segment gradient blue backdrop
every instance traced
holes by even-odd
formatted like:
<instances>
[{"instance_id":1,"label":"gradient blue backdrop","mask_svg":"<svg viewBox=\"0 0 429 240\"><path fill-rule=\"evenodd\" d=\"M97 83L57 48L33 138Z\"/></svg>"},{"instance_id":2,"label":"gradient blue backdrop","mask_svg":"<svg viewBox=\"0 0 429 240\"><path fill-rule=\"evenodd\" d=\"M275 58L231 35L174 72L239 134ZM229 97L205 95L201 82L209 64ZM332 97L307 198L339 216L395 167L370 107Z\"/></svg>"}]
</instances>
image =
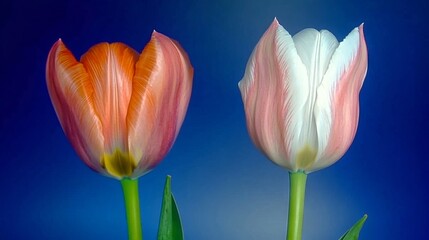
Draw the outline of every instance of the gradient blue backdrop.
<instances>
[{"instance_id":1,"label":"gradient blue backdrop","mask_svg":"<svg viewBox=\"0 0 429 240\"><path fill-rule=\"evenodd\" d=\"M45 83L45 62L50 47L60 36L78 58L95 43L121 41L141 52L154 29L179 41L188 53L195 70L193 92L187 115L180 133L171 151L159 166L140 180L141 211L146 239L156 239L163 184L167 174L173 175L173 189L181 212L186 240L284 240L286 229L289 179L287 172L268 161L253 145L246 131L243 108L237 84L243 75L246 63L254 47L275 16L292 35L307 27L330 29L341 41L354 27L365 21L365 34L369 51L369 69L361 94L361 113L357 135L347 154L333 166L308 176L303 239L336 239L366 212L369 217L360 239L425 239L429 235L428 146L429 106L428 102L429 32L428 24L429 5L427 1L372 0L328 1L306 0L246 1L101 1L8 0L0 2L1 55L0 148L0 239L127 239L122 192L118 181L95 174L81 162L65 138L50 102Z\"/></svg>"}]
</instances>

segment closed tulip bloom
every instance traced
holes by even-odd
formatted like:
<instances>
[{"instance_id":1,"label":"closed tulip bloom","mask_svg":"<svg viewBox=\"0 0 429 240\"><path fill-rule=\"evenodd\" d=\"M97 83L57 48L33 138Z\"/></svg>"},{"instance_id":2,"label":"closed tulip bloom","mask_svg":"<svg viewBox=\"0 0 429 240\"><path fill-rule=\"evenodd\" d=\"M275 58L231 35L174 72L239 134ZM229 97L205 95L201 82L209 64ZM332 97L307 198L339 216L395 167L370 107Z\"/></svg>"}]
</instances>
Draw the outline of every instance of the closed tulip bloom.
<instances>
[{"instance_id":1,"label":"closed tulip bloom","mask_svg":"<svg viewBox=\"0 0 429 240\"><path fill-rule=\"evenodd\" d=\"M357 129L359 113L359 95L367 70L367 50L363 32L363 25L353 29L341 43L327 30L318 31L314 29L307 29L303 30L292 37L275 19L256 46L248 62L244 76L239 85L244 104L248 131L254 143L269 159L292 172L302 171L308 173L328 166L334 163L343 156L353 141Z\"/></svg>"},{"instance_id":2,"label":"closed tulip bloom","mask_svg":"<svg viewBox=\"0 0 429 240\"><path fill-rule=\"evenodd\" d=\"M193 70L187 55L178 43L162 34L154 31L150 41L140 55L131 48L121 43L101 43L94 46L77 61L60 39L54 44L48 56L46 70L48 91L63 130L81 159L91 168L99 173L119 179L128 178L136 178L144 174L156 166L171 148L184 119L191 93Z\"/></svg>"}]
</instances>

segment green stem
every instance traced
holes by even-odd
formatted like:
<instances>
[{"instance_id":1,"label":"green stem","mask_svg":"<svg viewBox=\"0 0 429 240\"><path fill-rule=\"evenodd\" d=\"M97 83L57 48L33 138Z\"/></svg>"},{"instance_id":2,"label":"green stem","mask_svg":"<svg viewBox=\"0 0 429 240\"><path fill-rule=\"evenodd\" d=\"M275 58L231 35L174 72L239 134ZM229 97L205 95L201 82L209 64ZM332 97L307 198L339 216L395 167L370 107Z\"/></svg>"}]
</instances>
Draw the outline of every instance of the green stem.
<instances>
[{"instance_id":1,"label":"green stem","mask_svg":"<svg viewBox=\"0 0 429 240\"><path fill-rule=\"evenodd\" d=\"M124 195L126 212L128 226L128 230L129 240L142 240L142 233L140 213L139 199L138 184L138 180L136 179L125 178L121 180L121 183Z\"/></svg>"},{"instance_id":2,"label":"green stem","mask_svg":"<svg viewBox=\"0 0 429 240\"><path fill-rule=\"evenodd\" d=\"M288 225L287 236L287 240L302 240L302 231L303 219L304 207L305 191L307 175L303 172L289 172L290 182L290 187L289 206Z\"/></svg>"}]
</instances>

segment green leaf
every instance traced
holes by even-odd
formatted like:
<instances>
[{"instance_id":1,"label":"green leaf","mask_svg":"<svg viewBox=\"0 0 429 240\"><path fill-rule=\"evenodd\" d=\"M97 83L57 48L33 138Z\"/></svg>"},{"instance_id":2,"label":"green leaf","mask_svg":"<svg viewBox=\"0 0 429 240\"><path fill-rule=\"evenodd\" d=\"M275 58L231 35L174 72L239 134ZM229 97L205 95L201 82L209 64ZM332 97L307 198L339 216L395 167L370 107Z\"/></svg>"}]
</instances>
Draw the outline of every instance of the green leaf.
<instances>
[{"instance_id":1,"label":"green leaf","mask_svg":"<svg viewBox=\"0 0 429 240\"><path fill-rule=\"evenodd\" d=\"M171 192L171 176L167 176L167 177L164 189L164 193L161 212L159 227L158 232L158 240L183 240L183 234L181 222L180 217L174 197Z\"/></svg>"},{"instance_id":2,"label":"green leaf","mask_svg":"<svg viewBox=\"0 0 429 240\"><path fill-rule=\"evenodd\" d=\"M351 227L339 240L358 240L359 236L359 234L367 218L367 214L365 214L362 218Z\"/></svg>"}]
</instances>

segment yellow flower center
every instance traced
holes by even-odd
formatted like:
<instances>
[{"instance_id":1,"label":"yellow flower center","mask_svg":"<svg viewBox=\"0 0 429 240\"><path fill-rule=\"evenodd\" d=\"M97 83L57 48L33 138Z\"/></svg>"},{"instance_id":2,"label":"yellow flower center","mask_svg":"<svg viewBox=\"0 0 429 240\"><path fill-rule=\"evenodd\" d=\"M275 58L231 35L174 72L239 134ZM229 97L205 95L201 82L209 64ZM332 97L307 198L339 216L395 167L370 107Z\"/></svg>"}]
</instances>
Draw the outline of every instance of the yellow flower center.
<instances>
[{"instance_id":1,"label":"yellow flower center","mask_svg":"<svg viewBox=\"0 0 429 240\"><path fill-rule=\"evenodd\" d=\"M298 152L296 161L298 169L304 170L310 168L314 163L316 159L317 152L313 147L312 149L309 145L305 145L304 148L303 148Z\"/></svg>"},{"instance_id":2,"label":"yellow flower center","mask_svg":"<svg viewBox=\"0 0 429 240\"><path fill-rule=\"evenodd\" d=\"M115 149L115 150L112 154L104 153L101 158L100 162L103 168L111 175L120 179L124 177L130 177L137 166L137 165L132 155L131 155L127 152L123 152L119 149Z\"/></svg>"}]
</instances>

